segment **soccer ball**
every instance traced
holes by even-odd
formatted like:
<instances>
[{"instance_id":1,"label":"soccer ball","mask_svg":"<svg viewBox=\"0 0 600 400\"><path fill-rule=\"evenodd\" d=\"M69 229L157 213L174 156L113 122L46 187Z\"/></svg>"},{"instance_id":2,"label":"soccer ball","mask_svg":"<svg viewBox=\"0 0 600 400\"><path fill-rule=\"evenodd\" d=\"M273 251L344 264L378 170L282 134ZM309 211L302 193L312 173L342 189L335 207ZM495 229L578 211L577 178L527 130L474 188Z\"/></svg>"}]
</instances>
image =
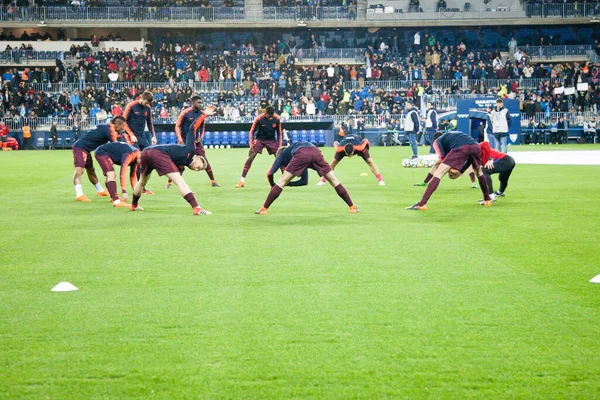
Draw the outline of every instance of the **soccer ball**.
<instances>
[{"instance_id":1,"label":"soccer ball","mask_svg":"<svg viewBox=\"0 0 600 400\"><path fill-rule=\"evenodd\" d=\"M228 149L232 148L231 147L229 144L225 147Z\"/></svg>"},{"instance_id":2,"label":"soccer ball","mask_svg":"<svg viewBox=\"0 0 600 400\"><path fill-rule=\"evenodd\" d=\"M419 165L419 159L413 159L411 160L410 161L410 166L414 168L417 168Z\"/></svg>"},{"instance_id":3,"label":"soccer ball","mask_svg":"<svg viewBox=\"0 0 600 400\"><path fill-rule=\"evenodd\" d=\"M215 147L213 145L209 145L209 149L213 149Z\"/></svg>"},{"instance_id":4,"label":"soccer ball","mask_svg":"<svg viewBox=\"0 0 600 400\"><path fill-rule=\"evenodd\" d=\"M224 145L220 145L220 149L223 149L224 147Z\"/></svg>"},{"instance_id":5,"label":"soccer ball","mask_svg":"<svg viewBox=\"0 0 600 400\"><path fill-rule=\"evenodd\" d=\"M406 168L409 167L410 167L410 162L411 160L407 158L402 161L402 166Z\"/></svg>"}]
</instances>

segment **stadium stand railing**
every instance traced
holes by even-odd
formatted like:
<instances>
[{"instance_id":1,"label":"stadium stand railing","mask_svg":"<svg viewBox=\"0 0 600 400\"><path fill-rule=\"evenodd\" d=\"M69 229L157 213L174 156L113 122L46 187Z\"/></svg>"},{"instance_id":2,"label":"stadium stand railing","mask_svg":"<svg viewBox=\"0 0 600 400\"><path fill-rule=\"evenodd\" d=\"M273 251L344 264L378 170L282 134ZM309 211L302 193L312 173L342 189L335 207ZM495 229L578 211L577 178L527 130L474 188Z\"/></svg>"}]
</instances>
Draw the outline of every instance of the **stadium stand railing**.
<instances>
[{"instance_id":1,"label":"stadium stand railing","mask_svg":"<svg viewBox=\"0 0 600 400\"><path fill-rule=\"evenodd\" d=\"M12 118L0 118L9 128L11 132L21 130L26 121L33 130L49 130L52 122L56 121L58 130L71 130L76 121L83 130L88 129L100 123L107 123L111 118L99 120L95 117L89 116L87 118L51 117L24 118L20 117ZM307 115L293 116L283 119L283 123L290 122L322 122L333 121L335 126L340 126L342 122L361 118L366 127L386 127L390 121L399 120L400 128L403 129L404 114L387 114L360 114L338 115L311 116ZM530 115L521 112L521 125L525 128L531 116L536 124L542 122L548 126L553 119L558 120L563 117L572 125L581 126L584 122L597 117L595 112L547 112ZM214 116L207 119L207 124L238 123L250 123L254 121L254 117L242 117L235 119ZM175 124L177 118L154 118L154 124Z\"/></svg>"},{"instance_id":2,"label":"stadium stand railing","mask_svg":"<svg viewBox=\"0 0 600 400\"><path fill-rule=\"evenodd\" d=\"M331 48L323 49L311 48L309 49L297 49L295 55L296 59L301 62L307 60L317 62L326 60L338 63L365 63L365 49L359 48Z\"/></svg>"},{"instance_id":3,"label":"stadium stand railing","mask_svg":"<svg viewBox=\"0 0 600 400\"><path fill-rule=\"evenodd\" d=\"M65 60L64 51L46 51L24 50L14 50L10 51L0 51L0 64L34 64L41 61L47 61L54 62L56 59Z\"/></svg>"},{"instance_id":4,"label":"stadium stand railing","mask_svg":"<svg viewBox=\"0 0 600 400\"><path fill-rule=\"evenodd\" d=\"M350 7L301 6L297 7L264 7L261 13L249 12L243 7L216 7L212 8L175 6L171 7L140 7L136 6L126 7L120 6L100 7L46 6L38 7L0 7L0 22L40 21L49 22L76 21L98 21L102 20L123 21L212 21L245 20L253 21L268 20L289 20L300 21L323 20L352 20L357 18L357 11ZM368 9L366 13L366 21L390 20L395 21L408 20L412 21L427 20L475 20L492 19L497 20L539 18L584 18L600 16L600 3L566 3L564 4L524 4L522 9L512 10L507 7L499 7L495 9L483 8L479 10L454 8L438 9L426 9L419 12L406 12L400 9L382 10Z\"/></svg>"}]
</instances>

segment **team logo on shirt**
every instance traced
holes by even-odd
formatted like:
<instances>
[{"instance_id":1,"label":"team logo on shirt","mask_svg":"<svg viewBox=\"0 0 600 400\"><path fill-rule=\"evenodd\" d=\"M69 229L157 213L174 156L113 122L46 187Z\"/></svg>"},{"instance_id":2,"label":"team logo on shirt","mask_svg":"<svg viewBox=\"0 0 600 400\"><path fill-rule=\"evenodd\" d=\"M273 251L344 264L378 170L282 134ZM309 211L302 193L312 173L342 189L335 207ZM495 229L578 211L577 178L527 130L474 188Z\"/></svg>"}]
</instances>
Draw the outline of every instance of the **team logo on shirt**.
<instances>
[{"instance_id":1,"label":"team logo on shirt","mask_svg":"<svg viewBox=\"0 0 600 400\"><path fill-rule=\"evenodd\" d=\"M275 123L273 123L272 126L274 128L276 128L277 124Z\"/></svg>"},{"instance_id":2,"label":"team logo on shirt","mask_svg":"<svg viewBox=\"0 0 600 400\"><path fill-rule=\"evenodd\" d=\"M146 112L144 112L144 116L147 117L148 113Z\"/></svg>"}]
</instances>

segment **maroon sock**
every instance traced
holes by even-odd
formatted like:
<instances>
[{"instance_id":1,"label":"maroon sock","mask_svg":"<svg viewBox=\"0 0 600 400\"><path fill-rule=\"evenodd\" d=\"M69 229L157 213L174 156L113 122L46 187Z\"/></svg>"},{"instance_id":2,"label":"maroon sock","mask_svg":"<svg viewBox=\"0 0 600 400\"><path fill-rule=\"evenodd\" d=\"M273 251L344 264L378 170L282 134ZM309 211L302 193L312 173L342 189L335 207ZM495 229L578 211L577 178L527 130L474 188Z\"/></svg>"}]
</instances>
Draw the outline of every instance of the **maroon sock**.
<instances>
[{"instance_id":1,"label":"maroon sock","mask_svg":"<svg viewBox=\"0 0 600 400\"><path fill-rule=\"evenodd\" d=\"M182 197L194 208L199 206L192 192L191 192Z\"/></svg>"},{"instance_id":2,"label":"maroon sock","mask_svg":"<svg viewBox=\"0 0 600 400\"><path fill-rule=\"evenodd\" d=\"M435 177L431 179L421 200L417 205L422 206L426 205L426 204L433 193L437 188L440 182L440 178Z\"/></svg>"},{"instance_id":3,"label":"maroon sock","mask_svg":"<svg viewBox=\"0 0 600 400\"><path fill-rule=\"evenodd\" d=\"M490 200L489 191L487 183L487 181L484 175L483 174L479 176L478 177L479 185L484 197L484 200Z\"/></svg>"},{"instance_id":4,"label":"maroon sock","mask_svg":"<svg viewBox=\"0 0 600 400\"><path fill-rule=\"evenodd\" d=\"M424 181L424 183L428 183L433 177L434 176L430 173L428 173Z\"/></svg>"},{"instance_id":5,"label":"maroon sock","mask_svg":"<svg viewBox=\"0 0 600 400\"><path fill-rule=\"evenodd\" d=\"M137 207L138 203L139 200L141 196L138 196L134 194L133 193L132 206Z\"/></svg>"},{"instance_id":6,"label":"maroon sock","mask_svg":"<svg viewBox=\"0 0 600 400\"><path fill-rule=\"evenodd\" d=\"M243 172L242 173L242 177L245 178L252 164L253 160L253 158L248 158L244 166Z\"/></svg>"},{"instance_id":7,"label":"maroon sock","mask_svg":"<svg viewBox=\"0 0 600 400\"><path fill-rule=\"evenodd\" d=\"M354 204L353 203L347 191L343 185L339 183L339 185L335 187L336 193L345 201L348 206L352 206Z\"/></svg>"},{"instance_id":8,"label":"maroon sock","mask_svg":"<svg viewBox=\"0 0 600 400\"><path fill-rule=\"evenodd\" d=\"M272 203L278 198L281 193L283 189L277 185L276 185L272 187L263 206L265 208L269 208Z\"/></svg>"},{"instance_id":9,"label":"maroon sock","mask_svg":"<svg viewBox=\"0 0 600 400\"><path fill-rule=\"evenodd\" d=\"M109 192L110 196L113 201L115 201L119 199L117 192L117 188L116 183L115 181L107 181L106 184L107 189Z\"/></svg>"},{"instance_id":10,"label":"maroon sock","mask_svg":"<svg viewBox=\"0 0 600 400\"><path fill-rule=\"evenodd\" d=\"M472 172L470 172L469 175L471 182L474 183L475 181L475 174Z\"/></svg>"}]
</instances>

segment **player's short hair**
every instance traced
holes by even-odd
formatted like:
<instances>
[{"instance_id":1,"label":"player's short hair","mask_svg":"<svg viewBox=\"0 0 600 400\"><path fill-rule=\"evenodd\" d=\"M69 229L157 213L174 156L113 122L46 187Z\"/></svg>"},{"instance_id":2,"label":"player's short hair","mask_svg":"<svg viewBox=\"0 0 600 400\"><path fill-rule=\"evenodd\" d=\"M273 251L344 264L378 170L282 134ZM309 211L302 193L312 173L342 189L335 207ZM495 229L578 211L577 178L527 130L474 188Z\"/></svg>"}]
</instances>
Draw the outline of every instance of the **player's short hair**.
<instances>
[{"instance_id":1,"label":"player's short hair","mask_svg":"<svg viewBox=\"0 0 600 400\"><path fill-rule=\"evenodd\" d=\"M432 141L433 139L434 141L443 135L444 133L440 131L439 131L437 132L433 135Z\"/></svg>"},{"instance_id":2,"label":"player's short hair","mask_svg":"<svg viewBox=\"0 0 600 400\"><path fill-rule=\"evenodd\" d=\"M201 97L197 95L194 95L191 99L192 102L197 101L201 101Z\"/></svg>"},{"instance_id":3,"label":"player's short hair","mask_svg":"<svg viewBox=\"0 0 600 400\"><path fill-rule=\"evenodd\" d=\"M154 100L154 95L152 92L148 91L144 91L141 96L141 98L149 103L152 103Z\"/></svg>"},{"instance_id":4,"label":"player's short hair","mask_svg":"<svg viewBox=\"0 0 600 400\"><path fill-rule=\"evenodd\" d=\"M113 124L117 122L117 121L121 121L121 122L125 123L125 119L121 116L114 116L111 120L111 124Z\"/></svg>"},{"instance_id":5,"label":"player's short hair","mask_svg":"<svg viewBox=\"0 0 600 400\"><path fill-rule=\"evenodd\" d=\"M502 103L503 105L503 100L499 98L499 99L496 100L497 105L498 103Z\"/></svg>"},{"instance_id":6,"label":"player's short hair","mask_svg":"<svg viewBox=\"0 0 600 400\"><path fill-rule=\"evenodd\" d=\"M346 143L344 146L344 151L347 156L354 154L354 145L351 143Z\"/></svg>"},{"instance_id":7,"label":"player's short hair","mask_svg":"<svg viewBox=\"0 0 600 400\"><path fill-rule=\"evenodd\" d=\"M265 110L266 115L274 115L275 111L274 113L274 108L271 106L267 106Z\"/></svg>"}]
</instances>

